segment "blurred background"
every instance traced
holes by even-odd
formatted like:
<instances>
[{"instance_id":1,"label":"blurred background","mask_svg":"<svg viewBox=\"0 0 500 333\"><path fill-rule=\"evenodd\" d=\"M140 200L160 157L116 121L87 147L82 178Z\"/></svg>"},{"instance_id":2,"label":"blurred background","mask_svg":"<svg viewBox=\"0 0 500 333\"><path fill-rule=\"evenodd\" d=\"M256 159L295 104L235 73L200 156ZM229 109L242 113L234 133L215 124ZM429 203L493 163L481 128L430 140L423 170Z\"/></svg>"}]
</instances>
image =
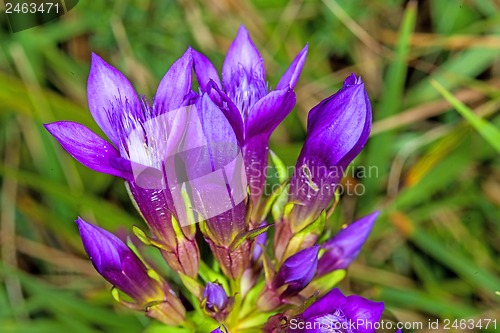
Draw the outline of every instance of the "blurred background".
<instances>
[{"instance_id":1,"label":"blurred background","mask_svg":"<svg viewBox=\"0 0 500 333\"><path fill-rule=\"evenodd\" d=\"M479 116L498 128L500 121L500 0L413 1L389 0L264 0L97 1L81 0L70 12L47 24L11 34L4 13L0 13L0 217L0 332L170 332L168 328L153 325L140 313L132 313L113 301L107 283L97 275L84 253L74 220L79 214L111 231L130 230L132 225L142 223L134 210L121 180L86 169L71 158L44 129L41 124L59 120L76 120L101 133L87 110L86 83L92 51L122 71L143 95L152 97L163 74L189 45L208 55L220 70L226 49L243 23L264 57L270 86L275 86L291 61L304 45L309 42L309 56L296 89L298 105L273 135L271 148L289 165L294 165L304 138L308 110L321 100L335 92L351 71L363 77L375 111L372 137L346 178L345 187L358 190L346 193L327 227L332 230L378 208L383 213L356 263L352 265L341 287L346 292L384 301L388 310L401 321L427 323L429 319L496 318L500 327L500 157L494 147L495 138L485 126L474 126ZM438 88L451 92L461 103L452 108L452 96L443 97ZM457 108L469 116L466 121Z\"/></svg>"}]
</instances>

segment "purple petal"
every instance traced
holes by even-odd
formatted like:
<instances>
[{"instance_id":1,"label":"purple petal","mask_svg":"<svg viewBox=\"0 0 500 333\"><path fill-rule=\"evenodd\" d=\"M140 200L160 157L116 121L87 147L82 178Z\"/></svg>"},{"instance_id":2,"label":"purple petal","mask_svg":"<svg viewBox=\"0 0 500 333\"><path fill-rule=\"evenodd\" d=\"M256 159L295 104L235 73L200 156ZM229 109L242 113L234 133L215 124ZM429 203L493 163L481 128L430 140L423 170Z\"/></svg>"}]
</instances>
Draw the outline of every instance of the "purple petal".
<instances>
[{"instance_id":1,"label":"purple petal","mask_svg":"<svg viewBox=\"0 0 500 333\"><path fill-rule=\"evenodd\" d=\"M243 152L247 179L251 196L254 204L257 204L259 200L264 193L266 181L266 169L268 165L268 152L269 148L268 146L269 136L266 134L260 134L249 139L243 148Z\"/></svg>"},{"instance_id":2,"label":"purple petal","mask_svg":"<svg viewBox=\"0 0 500 333\"><path fill-rule=\"evenodd\" d=\"M308 119L308 132L305 143L298 159L295 172L292 178L290 187L291 201L301 202L303 205L296 205L292 212L293 230L298 231L303 227L317 218L320 212L327 207L332 198L336 187L340 181L346 168L362 149L366 143L371 129L371 106L363 84L360 79L351 76L346 81L343 88L335 94L321 102L310 111Z\"/></svg>"},{"instance_id":3,"label":"purple petal","mask_svg":"<svg viewBox=\"0 0 500 333\"><path fill-rule=\"evenodd\" d=\"M207 92L206 85L212 80L218 87L222 88L222 87L217 70L207 57L200 53L194 50L192 50L194 69L200 88L202 92Z\"/></svg>"},{"instance_id":4,"label":"purple petal","mask_svg":"<svg viewBox=\"0 0 500 333\"><path fill-rule=\"evenodd\" d=\"M375 302L356 295L352 295L347 298L347 302L343 307L344 315L352 321L361 324L357 326L357 332L362 333L372 333L373 331L374 324L380 321L380 319L384 310L384 302Z\"/></svg>"},{"instance_id":5,"label":"purple petal","mask_svg":"<svg viewBox=\"0 0 500 333\"><path fill-rule=\"evenodd\" d=\"M212 100L222 111L232 127L238 141L242 146L244 142L244 124L242 116L240 112L236 106L233 102L219 87L216 82L212 81L206 85L207 92Z\"/></svg>"},{"instance_id":6,"label":"purple petal","mask_svg":"<svg viewBox=\"0 0 500 333\"><path fill-rule=\"evenodd\" d=\"M295 86L300 76L303 67L307 57L308 49L308 44L307 44L296 57L282 77L276 87L276 90L289 89L293 89Z\"/></svg>"},{"instance_id":7,"label":"purple petal","mask_svg":"<svg viewBox=\"0 0 500 333\"><path fill-rule=\"evenodd\" d=\"M289 89L285 90L281 90L273 91L258 101L249 112L246 122L246 136L247 138L264 133L270 135L279 124L283 121L293 108L296 100L295 94L292 90Z\"/></svg>"},{"instance_id":8,"label":"purple petal","mask_svg":"<svg viewBox=\"0 0 500 333\"><path fill-rule=\"evenodd\" d=\"M184 55L173 64L162 79L158 87L153 104L153 109L159 114L178 109L184 105L186 96L188 96L192 88L192 76L193 64L192 49L188 48Z\"/></svg>"},{"instance_id":9,"label":"purple petal","mask_svg":"<svg viewBox=\"0 0 500 333\"><path fill-rule=\"evenodd\" d=\"M203 297L207 300L206 304L209 310L218 312L224 309L228 301L228 297L225 291L221 285L214 283L209 282L206 286L204 290Z\"/></svg>"},{"instance_id":10,"label":"purple petal","mask_svg":"<svg viewBox=\"0 0 500 333\"><path fill-rule=\"evenodd\" d=\"M273 287L276 289L287 283L289 287L286 293L291 293L298 292L307 286L314 276L316 272L318 257L319 246L317 245L300 251L285 260L278 273L273 283Z\"/></svg>"},{"instance_id":11,"label":"purple petal","mask_svg":"<svg viewBox=\"0 0 500 333\"><path fill-rule=\"evenodd\" d=\"M128 247L117 237L111 233L79 218L75 222L77 223L84 248L97 271L109 282L136 300L140 301L156 295L159 290L152 282L148 275L145 267L142 263Z\"/></svg>"},{"instance_id":12,"label":"purple petal","mask_svg":"<svg viewBox=\"0 0 500 333\"><path fill-rule=\"evenodd\" d=\"M303 314L303 319L308 319L326 314L333 312L337 309L341 309L347 301L347 297L337 288L336 288L331 291L319 299L306 309Z\"/></svg>"},{"instance_id":13,"label":"purple petal","mask_svg":"<svg viewBox=\"0 0 500 333\"><path fill-rule=\"evenodd\" d=\"M375 212L358 220L339 232L322 246L326 251L320 259L318 265L318 275L322 275L339 269L346 269L359 254L362 246L368 237L379 214L379 212Z\"/></svg>"},{"instance_id":14,"label":"purple petal","mask_svg":"<svg viewBox=\"0 0 500 333\"><path fill-rule=\"evenodd\" d=\"M122 158L117 150L113 146L83 125L75 122L63 121L43 125L53 135L67 152L78 161L87 167L93 170L127 179L131 177L130 163Z\"/></svg>"},{"instance_id":15,"label":"purple petal","mask_svg":"<svg viewBox=\"0 0 500 333\"><path fill-rule=\"evenodd\" d=\"M263 60L258 50L253 43L245 27L242 25L240 28L236 37L230 46L223 64L222 73L222 77L225 90L228 91L228 85L230 84L233 74L234 73L239 71L241 67L248 73L260 80L265 81L265 72Z\"/></svg>"},{"instance_id":16,"label":"purple petal","mask_svg":"<svg viewBox=\"0 0 500 333\"><path fill-rule=\"evenodd\" d=\"M100 273L108 270L117 269L121 269L122 261L123 257L129 254L130 250L119 238L107 231L92 224L85 222L83 219L79 218L75 222L77 223L84 247L96 269Z\"/></svg>"},{"instance_id":17,"label":"purple petal","mask_svg":"<svg viewBox=\"0 0 500 333\"><path fill-rule=\"evenodd\" d=\"M127 113L134 113L141 109L141 104L133 87L125 76L115 68L107 63L97 55L93 53L87 88L87 95L90 112L99 126L116 147L119 147L120 141L120 134L114 122L119 121L125 117Z\"/></svg>"},{"instance_id":18,"label":"purple petal","mask_svg":"<svg viewBox=\"0 0 500 333\"><path fill-rule=\"evenodd\" d=\"M345 168L361 150L366 142L371 128L371 106L362 82L351 85L346 85L338 92L320 103L310 111L308 118L308 133L302 157L304 159L310 156L316 156L320 157L330 166L338 165ZM350 76L345 82L352 80Z\"/></svg>"},{"instance_id":19,"label":"purple petal","mask_svg":"<svg viewBox=\"0 0 500 333\"><path fill-rule=\"evenodd\" d=\"M235 133L221 109L210 99L208 95L204 94L196 105L198 118L199 126L188 126L186 135L186 139L192 140L189 144L192 148L197 148L201 147L205 148L201 157L196 160L186 161L191 164L198 163L196 166L192 165L190 170L200 176L209 172L217 170L224 167L238 156L241 152Z\"/></svg>"}]
</instances>

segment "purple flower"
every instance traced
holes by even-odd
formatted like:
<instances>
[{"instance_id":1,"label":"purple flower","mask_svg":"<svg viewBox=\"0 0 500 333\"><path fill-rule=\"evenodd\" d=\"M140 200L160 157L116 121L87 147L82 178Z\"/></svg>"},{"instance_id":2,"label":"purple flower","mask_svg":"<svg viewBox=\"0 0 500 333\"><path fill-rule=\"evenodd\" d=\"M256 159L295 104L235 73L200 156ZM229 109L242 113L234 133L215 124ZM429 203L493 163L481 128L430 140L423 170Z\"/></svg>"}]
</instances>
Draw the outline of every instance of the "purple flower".
<instances>
[{"instance_id":1,"label":"purple flower","mask_svg":"<svg viewBox=\"0 0 500 333\"><path fill-rule=\"evenodd\" d=\"M205 305L206 309L210 312L216 313L222 311L226 306L228 302L228 297L224 289L221 285L217 283L213 283L209 282L206 286L203 293L203 297L206 302Z\"/></svg>"},{"instance_id":2,"label":"purple flower","mask_svg":"<svg viewBox=\"0 0 500 333\"><path fill-rule=\"evenodd\" d=\"M152 104L143 98L139 98L132 86L125 76L98 56L93 54L87 89L89 109L96 122L110 140L112 144L101 138L83 125L74 122L62 121L44 125L46 128L73 157L84 165L96 171L118 176L126 180L137 206L152 232L152 236L170 266L174 269L192 277L196 276L198 269L199 251L194 238L195 226L175 226L179 221L179 214L183 213L175 203L175 198L167 188L168 181L163 169L170 152L174 151L182 137L181 133L187 123L185 109L192 103L194 96L191 88L192 65L193 67L192 52L189 48L182 57L173 64L160 83Z\"/></svg>"},{"instance_id":3,"label":"purple flower","mask_svg":"<svg viewBox=\"0 0 500 333\"><path fill-rule=\"evenodd\" d=\"M289 113L295 104L295 95L293 91L299 77L307 55L307 44L297 56L278 83L275 90L269 91L267 83L263 59L251 39L245 27L241 26L235 39L228 50L222 69L222 84L215 68L207 58L198 52L193 51L194 68L202 91L210 93L220 106L224 108L228 119L232 125L243 148L243 152L247 177L253 202L257 204L263 192L265 183L269 137L274 130ZM262 219L253 222L259 223Z\"/></svg>"},{"instance_id":4,"label":"purple flower","mask_svg":"<svg viewBox=\"0 0 500 333\"><path fill-rule=\"evenodd\" d=\"M281 221L276 222L275 244L275 255L278 260L284 260L298 249L307 247L315 243L322 230L321 227L308 231L307 237L302 242L295 242L293 248L289 248L290 241L295 235L303 230L319 218L322 211L326 209L332 200L337 186L342 178L345 170L352 160L360 153L368 138L371 128L371 108L369 99L361 79L352 74L344 82L343 86L337 93L322 101L309 112L307 130L307 137L296 164L295 170L290 183L288 202L294 204Z\"/></svg>"},{"instance_id":5,"label":"purple flower","mask_svg":"<svg viewBox=\"0 0 500 333\"><path fill-rule=\"evenodd\" d=\"M291 224L291 230L295 233L301 230L314 221L332 200L336 188L343 176L345 170L352 160L360 153L368 138L371 128L371 108L369 99L361 79L353 74L346 79L342 88L335 94L321 102L309 112L307 130L307 137L296 164L296 168L291 181L289 201L298 203L293 208L288 219Z\"/></svg>"},{"instance_id":6,"label":"purple flower","mask_svg":"<svg viewBox=\"0 0 500 333\"><path fill-rule=\"evenodd\" d=\"M146 267L142 263L136 256L119 238L107 231L92 224L86 222L79 217L75 222L77 223L84 248L97 271L110 283L136 300L154 299L158 295L162 293L161 287L148 276Z\"/></svg>"},{"instance_id":7,"label":"purple flower","mask_svg":"<svg viewBox=\"0 0 500 333\"><path fill-rule=\"evenodd\" d=\"M342 269L346 269L359 254L362 246L368 237L379 214L379 212L375 212L354 222L344 229L340 231L332 238L325 242L321 247L326 250L319 260L318 265L318 275L323 275L332 271Z\"/></svg>"},{"instance_id":8,"label":"purple flower","mask_svg":"<svg viewBox=\"0 0 500 333\"><path fill-rule=\"evenodd\" d=\"M292 332L316 333L329 332L338 332L375 333L375 324L379 322L384 308L383 302L376 302L368 300L356 295L352 295L347 297L342 294L339 289L334 289L315 302L305 310L295 323L290 326Z\"/></svg>"},{"instance_id":9,"label":"purple flower","mask_svg":"<svg viewBox=\"0 0 500 333\"><path fill-rule=\"evenodd\" d=\"M318 262L319 245L315 245L300 251L286 259L279 270L273 281L273 288L278 289L282 286L287 285L288 287L282 296L283 297L287 297L295 295L307 286L311 281L316 273Z\"/></svg>"},{"instance_id":10,"label":"purple flower","mask_svg":"<svg viewBox=\"0 0 500 333\"><path fill-rule=\"evenodd\" d=\"M86 222L79 217L75 222L77 223L84 248L96 270L109 282L115 287L127 294L136 301L138 308L146 309L148 316L156 318L168 324L174 325L181 323L184 319L185 310L181 302L174 294L166 282L159 281L150 277L147 269L137 256L117 237L109 232L92 224ZM148 309L148 305L152 303L158 304Z\"/></svg>"}]
</instances>

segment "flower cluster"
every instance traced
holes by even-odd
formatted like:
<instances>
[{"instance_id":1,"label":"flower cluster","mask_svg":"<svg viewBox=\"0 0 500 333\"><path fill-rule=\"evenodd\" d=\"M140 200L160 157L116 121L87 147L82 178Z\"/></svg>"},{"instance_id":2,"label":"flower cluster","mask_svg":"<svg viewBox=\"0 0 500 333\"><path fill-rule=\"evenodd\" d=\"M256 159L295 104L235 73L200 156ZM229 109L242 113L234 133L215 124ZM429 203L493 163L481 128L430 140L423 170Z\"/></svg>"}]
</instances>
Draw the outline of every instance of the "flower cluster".
<instances>
[{"instance_id":1,"label":"flower cluster","mask_svg":"<svg viewBox=\"0 0 500 333\"><path fill-rule=\"evenodd\" d=\"M112 295L120 302L168 325L186 327L198 332L341 332L373 332L364 326L336 330L332 327L355 321L378 322L385 306L356 296L345 297L339 290L333 288L359 253L379 213L373 213L349 225L325 242L318 243L319 236L324 232L325 221L336 205L335 195L343 172L365 145L371 129L371 107L362 80L353 74L347 78L339 91L322 101L309 112L306 139L291 178L284 172L279 173L280 189L269 195L263 195L269 154L275 166L283 165L277 155L269 151L269 138L275 129L293 109L296 97L294 91L308 53L307 45L299 52L274 89L269 89L263 60L245 28L241 27L224 60L221 79L214 65L202 54L190 48L173 64L162 79L152 101L137 95L132 85L121 73L94 53L88 81L88 101L91 114L109 140L105 140L81 124L65 121L46 124L46 128L75 159L90 169L122 178L133 202L150 230L134 227L134 233L145 245L157 248L172 271L178 274L181 285L166 280L140 253L140 248L126 243L109 232L78 217L77 223L85 250L97 271L113 285ZM202 261L196 235L200 233L213 253L213 260ZM193 87L193 72L199 87Z\"/></svg>"}]
</instances>

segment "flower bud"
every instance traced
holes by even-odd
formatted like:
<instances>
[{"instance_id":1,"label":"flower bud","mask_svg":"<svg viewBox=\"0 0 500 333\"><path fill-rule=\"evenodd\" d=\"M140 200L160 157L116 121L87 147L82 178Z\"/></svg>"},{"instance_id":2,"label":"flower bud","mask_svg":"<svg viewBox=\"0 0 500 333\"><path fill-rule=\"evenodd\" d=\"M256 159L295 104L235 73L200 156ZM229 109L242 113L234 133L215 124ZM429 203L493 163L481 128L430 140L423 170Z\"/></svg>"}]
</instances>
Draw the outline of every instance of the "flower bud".
<instances>
[{"instance_id":1,"label":"flower bud","mask_svg":"<svg viewBox=\"0 0 500 333\"><path fill-rule=\"evenodd\" d=\"M318 258L319 246L315 245L300 251L286 259L280 268L273 282L273 288L277 289L285 285L289 286L281 297L295 296L295 295L308 285L315 275L318 263Z\"/></svg>"},{"instance_id":2,"label":"flower bud","mask_svg":"<svg viewBox=\"0 0 500 333\"><path fill-rule=\"evenodd\" d=\"M181 302L175 295L166 282L151 277L152 275L141 261L119 238L107 231L78 218L75 222L78 226L84 248L97 271L109 282L115 287L129 296L136 302L135 307L145 310L147 315L158 319L169 325L178 325L184 320L185 310Z\"/></svg>"},{"instance_id":3,"label":"flower bud","mask_svg":"<svg viewBox=\"0 0 500 333\"><path fill-rule=\"evenodd\" d=\"M223 311L226 306L228 302L228 297L224 289L220 284L214 283L208 283L205 288L203 294L205 306L205 310L210 313L217 313Z\"/></svg>"},{"instance_id":4,"label":"flower bud","mask_svg":"<svg viewBox=\"0 0 500 333\"><path fill-rule=\"evenodd\" d=\"M338 184L342 178L345 170L350 163L360 152L367 141L371 128L371 109L370 102L361 79L353 74L346 79L342 88L335 94L321 102L309 112L306 141L297 161L295 172L291 180L289 201L298 203L293 208L289 217L289 222L294 233L298 232L317 219L320 214L331 202Z\"/></svg>"},{"instance_id":5,"label":"flower bud","mask_svg":"<svg viewBox=\"0 0 500 333\"><path fill-rule=\"evenodd\" d=\"M372 229L379 212L375 212L358 220L339 232L332 238L327 241L322 246L326 251L319 260L318 265L318 275L323 275L335 270L346 269L358 255L363 245Z\"/></svg>"}]
</instances>

